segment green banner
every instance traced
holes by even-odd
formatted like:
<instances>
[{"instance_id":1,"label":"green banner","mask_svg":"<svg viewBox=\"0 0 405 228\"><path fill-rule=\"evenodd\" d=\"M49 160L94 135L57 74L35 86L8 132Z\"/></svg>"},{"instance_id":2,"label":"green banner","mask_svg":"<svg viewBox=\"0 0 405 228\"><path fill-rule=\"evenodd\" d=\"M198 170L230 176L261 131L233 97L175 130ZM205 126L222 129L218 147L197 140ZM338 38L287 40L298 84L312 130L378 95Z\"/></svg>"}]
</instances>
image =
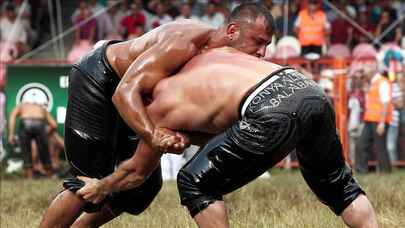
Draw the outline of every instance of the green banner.
<instances>
[{"instance_id":1,"label":"green banner","mask_svg":"<svg viewBox=\"0 0 405 228\"><path fill-rule=\"evenodd\" d=\"M46 107L58 124L58 131L60 135L63 135L63 129L65 117L67 101L68 76L71 66L69 65L22 65L7 65L7 81L5 89L6 97L6 115L8 118L10 113L16 105L23 101L33 102L46 105ZM8 145L6 148L7 152L7 157L14 157L12 148Z\"/></svg>"}]
</instances>

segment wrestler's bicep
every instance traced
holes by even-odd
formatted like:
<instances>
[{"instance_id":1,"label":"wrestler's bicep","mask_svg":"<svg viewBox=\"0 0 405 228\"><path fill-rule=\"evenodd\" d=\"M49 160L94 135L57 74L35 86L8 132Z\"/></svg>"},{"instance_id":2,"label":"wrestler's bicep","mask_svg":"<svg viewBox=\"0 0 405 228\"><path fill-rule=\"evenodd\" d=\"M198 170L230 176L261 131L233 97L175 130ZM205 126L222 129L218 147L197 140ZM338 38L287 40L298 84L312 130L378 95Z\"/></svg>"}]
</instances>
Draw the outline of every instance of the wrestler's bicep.
<instances>
[{"instance_id":1,"label":"wrestler's bicep","mask_svg":"<svg viewBox=\"0 0 405 228\"><path fill-rule=\"evenodd\" d=\"M147 93L151 92L155 85L164 78L169 76L183 65L197 53L197 47L190 41L179 39L169 38L161 42L157 42L139 56L136 59L130 66L126 72L120 84L126 83L130 83L138 87L143 93Z\"/></svg>"}]
</instances>

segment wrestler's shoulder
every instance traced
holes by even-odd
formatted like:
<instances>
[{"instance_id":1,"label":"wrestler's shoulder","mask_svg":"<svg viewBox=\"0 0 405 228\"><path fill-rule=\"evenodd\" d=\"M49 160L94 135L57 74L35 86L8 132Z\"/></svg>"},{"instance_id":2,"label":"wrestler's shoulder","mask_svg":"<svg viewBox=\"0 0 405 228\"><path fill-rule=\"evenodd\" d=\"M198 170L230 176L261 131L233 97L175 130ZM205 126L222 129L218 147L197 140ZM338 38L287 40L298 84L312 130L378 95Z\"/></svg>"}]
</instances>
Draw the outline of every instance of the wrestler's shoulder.
<instances>
[{"instance_id":1,"label":"wrestler's shoulder","mask_svg":"<svg viewBox=\"0 0 405 228\"><path fill-rule=\"evenodd\" d=\"M205 29L215 29L214 27L206 23L202 22L198 20L192 19L180 19L164 24L163 26L159 26L163 29L169 29L184 30L188 29L191 27Z\"/></svg>"},{"instance_id":2,"label":"wrestler's shoulder","mask_svg":"<svg viewBox=\"0 0 405 228\"><path fill-rule=\"evenodd\" d=\"M199 46L207 40L211 31L215 29L214 27L198 21L190 19L183 19L181 20L177 20L160 26L152 30L140 37L126 42L122 42L121 45L122 46L128 45L130 50L139 50L139 47L149 47L153 44L158 43L169 48L177 47L175 48L185 47L189 48L189 44L193 43Z\"/></svg>"},{"instance_id":3,"label":"wrestler's shoulder","mask_svg":"<svg viewBox=\"0 0 405 228\"><path fill-rule=\"evenodd\" d=\"M166 24L162 26L160 26L156 32L160 36L178 38L183 38L190 37L199 36L215 29L215 28L208 24L192 19L181 19Z\"/></svg>"}]
</instances>

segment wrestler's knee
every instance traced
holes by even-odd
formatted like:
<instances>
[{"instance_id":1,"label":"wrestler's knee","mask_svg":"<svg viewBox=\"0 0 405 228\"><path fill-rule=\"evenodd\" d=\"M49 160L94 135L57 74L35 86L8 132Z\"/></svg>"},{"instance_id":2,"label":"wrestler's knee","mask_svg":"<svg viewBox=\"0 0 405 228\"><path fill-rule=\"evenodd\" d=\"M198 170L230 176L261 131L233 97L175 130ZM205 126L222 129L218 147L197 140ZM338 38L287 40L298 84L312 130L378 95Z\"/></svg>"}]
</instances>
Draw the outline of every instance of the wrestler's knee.
<instances>
[{"instance_id":1,"label":"wrestler's knee","mask_svg":"<svg viewBox=\"0 0 405 228\"><path fill-rule=\"evenodd\" d=\"M376 216L373 208L371 204L367 198L364 194L359 194L356 198L341 214L342 218L346 224L350 227L378 227Z\"/></svg>"},{"instance_id":2,"label":"wrestler's knee","mask_svg":"<svg viewBox=\"0 0 405 228\"><path fill-rule=\"evenodd\" d=\"M75 177L71 177L73 178L68 178L63 181L63 188L73 193L76 193L80 188L84 187L85 183L81 180ZM84 211L88 213L93 213L99 211L102 207L106 201L108 197L101 202L97 204L89 203L91 202L86 202L84 207L83 210Z\"/></svg>"},{"instance_id":3,"label":"wrestler's knee","mask_svg":"<svg viewBox=\"0 0 405 228\"><path fill-rule=\"evenodd\" d=\"M208 207L211 204L218 200L222 200L222 196L214 194L207 193L200 185L200 180L194 178L188 171L181 169L177 176L177 184L181 202L181 204L187 207L191 216L193 217L201 211Z\"/></svg>"},{"instance_id":4,"label":"wrestler's knee","mask_svg":"<svg viewBox=\"0 0 405 228\"><path fill-rule=\"evenodd\" d=\"M360 195L365 194L361 187L353 176L351 169L344 163L341 167L331 172L326 175L320 176L318 174L309 172L303 172L304 179L306 180L312 190L323 203L330 207L331 210L337 215L341 215L344 210L354 201Z\"/></svg>"}]
</instances>

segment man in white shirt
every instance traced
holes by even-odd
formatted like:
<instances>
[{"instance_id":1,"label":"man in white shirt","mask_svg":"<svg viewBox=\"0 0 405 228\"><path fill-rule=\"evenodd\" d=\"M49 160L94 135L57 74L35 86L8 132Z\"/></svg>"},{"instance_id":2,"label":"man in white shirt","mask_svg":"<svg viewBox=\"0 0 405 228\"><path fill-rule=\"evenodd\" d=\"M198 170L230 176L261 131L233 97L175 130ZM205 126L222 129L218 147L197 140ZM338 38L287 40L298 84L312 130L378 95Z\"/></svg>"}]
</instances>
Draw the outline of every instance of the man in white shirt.
<instances>
[{"instance_id":1,"label":"man in white shirt","mask_svg":"<svg viewBox=\"0 0 405 228\"><path fill-rule=\"evenodd\" d=\"M121 36L119 35L120 23L122 19L125 15L119 7L118 9L118 4L114 2L109 1L107 6L107 10L101 14L98 18L97 22L98 24L97 28L98 38L99 40L104 39L121 39Z\"/></svg>"},{"instance_id":2,"label":"man in white shirt","mask_svg":"<svg viewBox=\"0 0 405 228\"><path fill-rule=\"evenodd\" d=\"M194 15L191 14L192 7L191 4L187 3L183 3L181 6L180 13L180 15L175 18L176 20L183 19L193 19L198 20L198 17Z\"/></svg>"},{"instance_id":3,"label":"man in white shirt","mask_svg":"<svg viewBox=\"0 0 405 228\"><path fill-rule=\"evenodd\" d=\"M27 44L27 35L25 30L21 21L16 20L16 16L15 7L12 3L8 3L5 7L4 15L0 20L0 24L1 42L10 43L14 44L17 46L19 53L26 51L28 49Z\"/></svg>"},{"instance_id":4,"label":"man in white shirt","mask_svg":"<svg viewBox=\"0 0 405 228\"><path fill-rule=\"evenodd\" d=\"M224 22L225 21L225 17L221 13L215 12L215 7L216 7L214 3L209 3L206 8L205 13L201 18L201 21L211 25L216 28L220 27Z\"/></svg>"},{"instance_id":5,"label":"man in white shirt","mask_svg":"<svg viewBox=\"0 0 405 228\"><path fill-rule=\"evenodd\" d=\"M348 129L349 133L349 156L351 161L354 162L355 158L356 141L357 141L359 137L362 130L363 124L362 117L361 115L363 110L362 109L359 97L360 93L358 91L354 91L351 95L349 99L348 105L349 113Z\"/></svg>"},{"instance_id":6,"label":"man in white shirt","mask_svg":"<svg viewBox=\"0 0 405 228\"><path fill-rule=\"evenodd\" d=\"M167 9L166 5L163 3L159 2L156 6L156 11L155 9L156 15L151 18L151 25L150 23L151 28L149 29L153 29L160 26L161 25L171 22L173 19L171 16L166 13Z\"/></svg>"}]
</instances>

